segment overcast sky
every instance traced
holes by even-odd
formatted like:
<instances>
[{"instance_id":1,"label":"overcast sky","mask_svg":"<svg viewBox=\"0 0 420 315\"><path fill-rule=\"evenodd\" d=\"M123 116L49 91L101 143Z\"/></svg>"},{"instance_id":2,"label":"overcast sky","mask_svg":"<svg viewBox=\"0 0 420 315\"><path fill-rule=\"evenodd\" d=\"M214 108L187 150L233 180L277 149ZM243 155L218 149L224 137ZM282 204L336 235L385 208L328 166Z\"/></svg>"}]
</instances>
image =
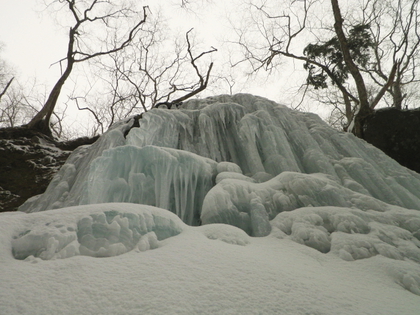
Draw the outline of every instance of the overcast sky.
<instances>
[{"instance_id":1,"label":"overcast sky","mask_svg":"<svg viewBox=\"0 0 420 315\"><path fill-rule=\"evenodd\" d=\"M38 83L44 83L44 79L52 85L59 74L59 66L49 67L55 62L64 57L67 43L66 30L57 25L47 13L41 11L42 6L38 0L14 0L4 2L1 7L0 14L0 40L5 46L1 54L18 72L19 77L37 77ZM224 39L229 32L228 27L228 22L224 17L232 7L225 7L239 1L230 1L228 5L225 1L215 1L211 4L205 3L200 7L192 7L197 12L188 15L180 11L174 11L174 7L164 6L167 10L166 15L178 18L180 30L185 31L194 26L198 37L205 38L207 43L219 49L219 55L225 53L223 44L217 41ZM270 90L269 86L264 84L260 87L255 86L251 89L260 94L265 94L264 90ZM175 0L155 0L154 3L161 3L176 2ZM267 96L277 98L276 93L267 91ZM219 63L215 63L216 68Z\"/></svg>"},{"instance_id":2,"label":"overcast sky","mask_svg":"<svg viewBox=\"0 0 420 315\"><path fill-rule=\"evenodd\" d=\"M54 78L59 73L58 67L49 68L52 63L63 57L66 47L65 36L46 14L41 14L36 11L36 7L37 0L14 0L12 1L3 1L0 12L0 40L5 46L1 55L11 65L17 70L19 77L36 77L41 82L45 80Z\"/></svg>"},{"instance_id":3,"label":"overcast sky","mask_svg":"<svg viewBox=\"0 0 420 315\"><path fill-rule=\"evenodd\" d=\"M38 84L45 84L45 92L49 91L60 76L60 69L57 64L50 66L65 56L67 44L67 30L54 21L47 11L43 11L42 0L7 0L2 3L0 13L0 42L5 45L0 57L6 60L8 64L15 68L19 82L23 83L27 80L35 78ZM182 10L177 10L175 6L168 5L168 3L180 3L180 0L153 0L153 5L162 4L164 16L176 21L176 28L183 33L193 27L198 40L204 39L205 43L201 49L209 49L211 45L218 48L218 53L213 57L215 62L212 74L222 74L230 68L224 63L228 54L227 45L222 40L234 40L234 35L226 16L240 16L238 3L243 3L243 0L233 0L229 1L217 0L197 2L189 14ZM278 77L271 76L268 81L258 81L254 79L245 86L236 83L234 93L245 92L263 96L288 105L300 98L293 94L302 81L294 69L302 70L302 66L292 64L288 69L281 69ZM229 93L229 88L227 84L215 92L218 94ZM239 73L238 79L242 79L246 76ZM152 14L158 10L155 8L151 10Z\"/></svg>"},{"instance_id":4,"label":"overcast sky","mask_svg":"<svg viewBox=\"0 0 420 315\"><path fill-rule=\"evenodd\" d=\"M18 72L21 76L35 76L39 78L45 78L57 76L58 67L54 67L50 70L50 65L57 61L65 56L67 41L67 31L55 23L53 18L46 12L41 11L42 7L39 0L15 0L2 2L0 13L0 42L5 45L1 54L2 58L6 59ZM181 31L186 31L193 26L202 38L208 38L208 43L214 41L220 31L222 11L216 12L223 8L215 4L200 9L200 16L193 14L185 14L180 10L175 11L180 22L178 26ZM154 3L163 3L174 2L170 0L155 0ZM167 10L167 15L171 16L171 10ZM219 16L216 22L214 16ZM217 42L212 45L217 46Z\"/></svg>"}]
</instances>

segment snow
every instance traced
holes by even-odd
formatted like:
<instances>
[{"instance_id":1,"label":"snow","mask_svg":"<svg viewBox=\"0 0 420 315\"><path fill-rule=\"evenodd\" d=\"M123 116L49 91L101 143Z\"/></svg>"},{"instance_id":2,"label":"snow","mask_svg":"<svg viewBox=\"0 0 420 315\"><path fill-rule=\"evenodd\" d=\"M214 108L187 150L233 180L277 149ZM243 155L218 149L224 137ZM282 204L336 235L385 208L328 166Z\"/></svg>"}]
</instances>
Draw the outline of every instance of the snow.
<instances>
[{"instance_id":1,"label":"snow","mask_svg":"<svg viewBox=\"0 0 420 315\"><path fill-rule=\"evenodd\" d=\"M420 175L403 167L367 143L350 135L333 130L313 114L301 113L262 98L244 94L225 95L187 102L179 109L155 109L143 114L139 128L133 128L134 118L118 123L93 145L78 148L69 158L43 195L31 198L20 209L26 212L0 214L0 268L8 272L0 272L0 314L93 314L417 314L420 306Z\"/></svg>"},{"instance_id":2,"label":"snow","mask_svg":"<svg viewBox=\"0 0 420 315\"><path fill-rule=\"evenodd\" d=\"M205 225L198 227L187 226L169 211L143 205L114 203L73 207L30 214L20 213L2 213L0 223L0 314L416 314L420 306L420 297L411 292L417 293L420 276L418 264L410 260L393 260L380 255L358 261L345 261L333 253L325 254L282 237L280 233L273 233L266 237L252 238L236 227L220 224ZM80 234L91 235L102 232L102 236L114 244L129 244L128 251L113 252L116 256L100 258L88 251L81 250L85 243L84 236L78 236L77 228L85 219L97 217L97 232L82 230ZM128 238L123 226L142 231L134 238ZM13 256L20 255L28 248L38 249L22 261ZM333 208L316 208L319 213L339 211ZM73 245L73 250L63 253L67 243ZM144 219L136 226L135 217ZM159 231L169 231L173 232L162 235ZM128 226L123 218L130 218ZM17 241L26 237L28 242ZM310 212L308 207L302 211Z\"/></svg>"}]
</instances>

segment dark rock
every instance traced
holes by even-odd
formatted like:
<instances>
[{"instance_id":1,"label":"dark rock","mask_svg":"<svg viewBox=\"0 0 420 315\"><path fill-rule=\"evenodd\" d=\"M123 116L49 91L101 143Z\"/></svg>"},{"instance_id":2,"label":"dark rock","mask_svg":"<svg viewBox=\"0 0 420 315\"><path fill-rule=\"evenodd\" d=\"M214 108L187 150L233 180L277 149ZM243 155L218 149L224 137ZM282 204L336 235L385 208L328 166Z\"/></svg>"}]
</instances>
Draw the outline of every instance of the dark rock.
<instances>
[{"instance_id":1,"label":"dark rock","mask_svg":"<svg viewBox=\"0 0 420 315\"><path fill-rule=\"evenodd\" d=\"M22 127L14 128L0 128L0 212L7 211L14 211L30 197L43 193L55 174L64 163L73 149L80 145L89 144L94 142L97 138L80 138L72 141L64 142L59 142L39 132Z\"/></svg>"},{"instance_id":2,"label":"dark rock","mask_svg":"<svg viewBox=\"0 0 420 315\"><path fill-rule=\"evenodd\" d=\"M86 145L93 144L99 137L99 135L91 138L87 137L83 137L70 140L62 142L55 143L56 147L60 148L62 150L74 151L76 148L82 145Z\"/></svg>"},{"instance_id":3,"label":"dark rock","mask_svg":"<svg viewBox=\"0 0 420 315\"><path fill-rule=\"evenodd\" d=\"M420 108L412 110L401 110L394 108L381 109L376 111L367 118L365 122L364 137L365 140L381 150L402 165L410 169L420 173Z\"/></svg>"}]
</instances>

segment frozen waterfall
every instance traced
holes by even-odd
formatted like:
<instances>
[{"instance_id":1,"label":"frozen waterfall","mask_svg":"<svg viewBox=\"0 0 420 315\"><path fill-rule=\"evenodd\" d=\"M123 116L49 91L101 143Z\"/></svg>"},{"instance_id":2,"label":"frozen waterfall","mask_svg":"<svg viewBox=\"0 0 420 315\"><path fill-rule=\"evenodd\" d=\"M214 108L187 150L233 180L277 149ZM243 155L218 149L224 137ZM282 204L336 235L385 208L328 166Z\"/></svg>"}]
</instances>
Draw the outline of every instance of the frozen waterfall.
<instances>
[{"instance_id":1,"label":"frozen waterfall","mask_svg":"<svg viewBox=\"0 0 420 315\"><path fill-rule=\"evenodd\" d=\"M265 236L271 232L274 219L280 214L302 208L328 206L359 209L365 211L385 212L396 207L420 210L420 175L403 167L377 149L352 135L334 130L314 114L298 112L263 98L245 94L225 95L188 101L179 109L155 109L143 114L138 127L133 127L134 118L116 124L93 145L79 148L75 151L55 177L44 194L29 199L19 210L33 212L78 205L117 202L125 202L152 205L172 211L189 225L216 223L226 223L239 227L252 236Z\"/></svg>"},{"instance_id":2,"label":"frozen waterfall","mask_svg":"<svg viewBox=\"0 0 420 315\"><path fill-rule=\"evenodd\" d=\"M334 130L313 114L298 112L260 97L240 94L231 96L224 95L186 102L178 109L156 109L116 124L93 144L75 149L43 194L30 199L19 208L24 212L0 213L0 267L8 272L0 272L0 313L67 314L124 314L129 313L178 314L417 314L420 306L420 175L403 167L377 149L352 135Z\"/></svg>"}]
</instances>

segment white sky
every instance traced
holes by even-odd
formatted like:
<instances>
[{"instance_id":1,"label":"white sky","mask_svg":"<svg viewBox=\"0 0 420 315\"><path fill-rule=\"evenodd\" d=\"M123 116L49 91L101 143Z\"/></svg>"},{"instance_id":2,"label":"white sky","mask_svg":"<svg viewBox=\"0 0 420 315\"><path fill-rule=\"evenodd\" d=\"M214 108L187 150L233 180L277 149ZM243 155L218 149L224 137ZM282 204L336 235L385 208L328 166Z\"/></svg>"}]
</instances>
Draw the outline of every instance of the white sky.
<instances>
[{"instance_id":1,"label":"white sky","mask_svg":"<svg viewBox=\"0 0 420 315\"><path fill-rule=\"evenodd\" d=\"M57 65L49 67L55 62L64 57L67 43L67 37L66 30L60 28L46 12L41 12L42 4L37 0L16 0L3 3L0 12L0 42L6 45L0 55L10 63L17 70L20 77L37 77L40 84L46 80L51 84L55 82L59 74L59 69ZM185 31L194 27L199 38L207 38L207 43L219 49L219 54L224 53L224 45L217 41L226 38L228 24L227 20L223 21L226 11L230 10L223 1L213 1L213 4L204 4L207 10L199 7L196 13L201 14L194 18L194 14L185 15L180 17L180 30ZM275 98L281 93L267 92L269 89L265 83L262 87L254 86L255 91L262 90L259 92ZM162 0L157 3L167 3L168 1ZM183 11L177 11L178 16ZM219 66L216 62L215 67Z\"/></svg>"},{"instance_id":2,"label":"white sky","mask_svg":"<svg viewBox=\"0 0 420 315\"><path fill-rule=\"evenodd\" d=\"M60 75L60 69L57 64L50 66L65 56L67 44L67 30L59 26L46 11L42 12L42 0L21 0L7 1L3 0L0 12L0 42L5 45L1 54L1 58L5 59L9 65L14 67L17 73L17 78L21 84L35 77L38 84L45 84L45 92L48 93ZM227 46L222 40L233 40L226 15L241 9L236 5L242 1L222 1L214 0L209 3L205 1L196 3L192 8L192 13L188 14L181 10L176 10L175 6L166 5L170 3L181 3L177 0L157 0L152 5L163 5L165 16L174 17L178 22L180 32L184 33L193 26L198 39L206 39L203 49L208 49L212 45L218 49L217 55L214 55L215 62L212 74L225 73L225 69L230 70L227 66L216 58L226 57L228 53ZM293 66L286 72L282 68L279 76L271 76L269 80L263 82L254 80L243 88L239 84L235 85L234 93L245 92L263 96L288 105L292 103L292 98L295 97L295 104L297 97L293 94L302 81L302 68L300 64L294 68L301 71L295 72ZM224 89L216 90L215 94L229 93L228 85ZM240 79L246 76L239 74ZM69 89L69 83L65 83Z\"/></svg>"},{"instance_id":3,"label":"white sky","mask_svg":"<svg viewBox=\"0 0 420 315\"><path fill-rule=\"evenodd\" d=\"M66 37L46 14L42 15L36 11L38 0L15 0L13 1L4 1L1 6L0 15L0 40L5 46L1 56L12 66L17 70L19 77L36 77L42 84L46 79L50 83L54 82L54 78L59 75L59 71L58 67L50 67L50 65L64 56L66 45Z\"/></svg>"}]
</instances>

